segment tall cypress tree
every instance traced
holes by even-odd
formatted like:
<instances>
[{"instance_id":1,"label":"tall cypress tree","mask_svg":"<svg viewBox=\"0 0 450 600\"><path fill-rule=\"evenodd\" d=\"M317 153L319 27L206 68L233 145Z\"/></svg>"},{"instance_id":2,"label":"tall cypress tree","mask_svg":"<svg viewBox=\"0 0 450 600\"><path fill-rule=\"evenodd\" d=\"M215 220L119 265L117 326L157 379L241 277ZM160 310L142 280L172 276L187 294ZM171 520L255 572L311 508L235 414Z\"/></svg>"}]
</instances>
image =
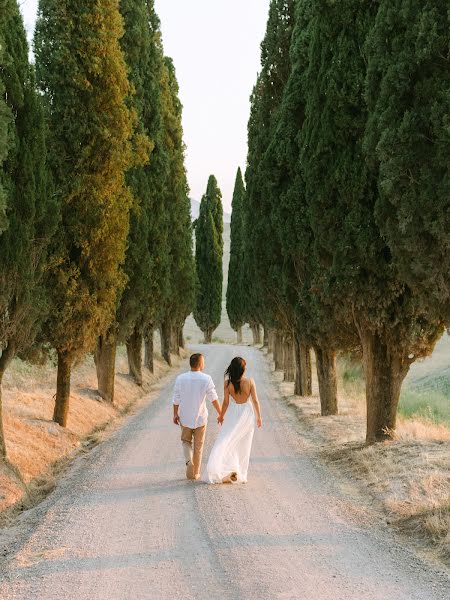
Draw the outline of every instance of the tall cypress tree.
<instances>
[{"instance_id":1,"label":"tall cypress tree","mask_svg":"<svg viewBox=\"0 0 450 600\"><path fill-rule=\"evenodd\" d=\"M131 195L125 184L125 173L133 163L133 155L130 141L133 129L132 113L125 103L131 91L119 41L124 31L118 0L106 0L101 3L84 0L40 0L35 41L35 51L39 85L47 101L50 131L49 142L50 163L63 218L54 247L56 266L53 270L51 284L56 302L48 326L48 337L58 354L58 374L54 420L65 427L68 416L71 368L75 360L94 348L98 336L105 333L114 317L118 291L124 287L125 278L120 266L124 262Z\"/></svg>"},{"instance_id":2,"label":"tall cypress tree","mask_svg":"<svg viewBox=\"0 0 450 600\"><path fill-rule=\"evenodd\" d=\"M6 101L5 95L6 89L3 78L0 78L0 233L7 228L6 209L6 201L5 178L2 167L9 153L11 143L10 134L10 128L12 120L12 112ZM5 40L5 26L9 20L10 11L7 0L2 0L0 4L0 69L3 70L6 61Z\"/></svg>"},{"instance_id":3,"label":"tall cypress tree","mask_svg":"<svg viewBox=\"0 0 450 600\"><path fill-rule=\"evenodd\" d=\"M0 166L0 178L7 207L8 227L0 236L0 456L4 457L6 452L2 428L1 411L1 382L6 369L15 355L26 356L40 331L48 306L44 277L46 266L48 243L54 231L57 219L57 210L50 191L46 166L46 152L44 119L41 101L35 88L34 72L28 61L28 48L24 26L16 0L7 0L2 6L0 17L0 41L2 56L0 72L0 86L3 90L1 101L9 110L0 110L0 133L6 139L8 152Z\"/></svg>"},{"instance_id":4,"label":"tall cypress tree","mask_svg":"<svg viewBox=\"0 0 450 600\"><path fill-rule=\"evenodd\" d=\"M339 347L336 339L337 333L330 335L333 327L333 316L311 291L316 263L312 247L313 238L311 228L309 224L304 182L299 158L302 145L302 130L305 112L305 76L309 61L311 18L311 0L303 0L296 4L294 26L291 42L290 57L292 66L288 81L284 89L282 102L278 112L270 145L264 157L264 169L266 173L265 197L269 199L272 207L271 220L282 254L282 263L280 273L280 286L284 300L287 305L295 336L297 370L296 387L298 393L310 393L310 364L308 360L308 347L313 345L315 349L322 415L337 414L337 384L335 368L335 349Z\"/></svg>"},{"instance_id":5,"label":"tall cypress tree","mask_svg":"<svg viewBox=\"0 0 450 600\"><path fill-rule=\"evenodd\" d=\"M368 115L364 97L364 86L367 62L363 50L366 38L374 25L377 6L369 0L356 3L352 0L337 3L323 0L315 4L311 33L310 61L305 85L306 107L301 158L308 212L313 238L314 253L318 265L313 289L323 303L332 308L334 320L341 326L356 327L363 351L366 380L367 414L367 439L369 443L390 437L395 429L398 400L402 382L412 361L425 354L442 329L440 325L427 317L416 297L400 278L395 263L376 222L377 184L363 151L363 139Z\"/></svg>"},{"instance_id":6,"label":"tall cypress tree","mask_svg":"<svg viewBox=\"0 0 450 600\"><path fill-rule=\"evenodd\" d=\"M244 278L252 281L252 289L247 291L244 300L247 311L247 319L254 330L259 331L259 324L263 324L267 328L278 330L279 339L285 333L290 334L293 325L289 309L279 284L282 260L279 242L274 235L273 225L271 215L274 202L267 188L272 166L264 159L274 133L285 86L289 77L291 66L289 52L293 26L294 4L293 0L271 0L265 37L261 46L261 70L252 94L251 111L248 127L248 164L246 172L246 182L247 190L244 217L244 228L246 232L244 247Z\"/></svg>"},{"instance_id":7,"label":"tall cypress tree","mask_svg":"<svg viewBox=\"0 0 450 600\"><path fill-rule=\"evenodd\" d=\"M223 272L222 268L223 252L223 239L221 233L223 229L223 215L220 190L215 177L211 175L208 182L207 192L202 198L199 217L196 226L196 268L198 283L197 296L194 317L198 326L204 334L206 343L211 343L213 331L220 325L222 309L222 292Z\"/></svg>"},{"instance_id":8,"label":"tall cypress tree","mask_svg":"<svg viewBox=\"0 0 450 600\"><path fill-rule=\"evenodd\" d=\"M164 118L170 169L170 173L167 183L165 196L168 219L168 252L170 260L168 293L164 303L164 313L161 323L164 357L169 363L171 350L177 354L184 343L182 332L185 320L194 308L196 285L193 251L192 226L186 172L184 162L184 151L182 121L182 106L178 97L179 89L174 66L171 58L166 58L165 63L167 78L164 90Z\"/></svg>"},{"instance_id":9,"label":"tall cypress tree","mask_svg":"<svg viewBox=\"0 0 450 600\"><path fill-rule=\"evenodd\" d=\"M100 394L112 402L114 393L115 357L117 341L127 344L130 373L138 385L142 384L141 352L146 310L149 302L157 302L159 298L149 297L155 276L150 253L148 236L151 229L152 211L157 200L154 196L152 156L149 161L143 160L127 173L127 182L133 195L126 258L124 269L127 279L126 286L120 298L116 319L105 336L100 337L95 354ZM121 40L121 45L128 68L128 76L134 92L128 102L137 115L137 123L134 136L134 144L139 149L153 143L160 125L160 99L159 84L162 61L160 42L159 22L155 23L153 2L146 0L124 0L119 4L124 21L124 35Z\"/></svg>"},{"instance_id":10,"label":"tall cypress tree","mask_svg":"<svg viewBox=\"0 0 450 600\"><path fill-rule=\"evenodd\" d=\"M377 222L387 241L400 275L420 299L430 315L450 323L450 213L449 208L450 184L448 162L450 143L449 117L450 113L450 72L449 68L450 20L449 5L445 0L413 1L396 0L389 2L382 0L375 24L367 41L368 63L367 94L369 117L366 133L366 151L377 174L378 197L375 209Z\"/></svg>"},{"instance_id":11,"label":"tall cypress tree","mask_svg":"<svg viewBox=\"0 0 450 600\"><path fill-rule=\"evenodd\" d=\"M232 203L230 254L230 258L228 276L228 283L226 295L226 303L227 311L231 326L237 333L237 339L238 343L242 343L242 327L245 322L245 316L243 304L243 291L244 287L243 276L243 238L244 234L243 223L243 209L245 190L241 169L239 167L236 177Z\"/></svg>"}]
</instances>

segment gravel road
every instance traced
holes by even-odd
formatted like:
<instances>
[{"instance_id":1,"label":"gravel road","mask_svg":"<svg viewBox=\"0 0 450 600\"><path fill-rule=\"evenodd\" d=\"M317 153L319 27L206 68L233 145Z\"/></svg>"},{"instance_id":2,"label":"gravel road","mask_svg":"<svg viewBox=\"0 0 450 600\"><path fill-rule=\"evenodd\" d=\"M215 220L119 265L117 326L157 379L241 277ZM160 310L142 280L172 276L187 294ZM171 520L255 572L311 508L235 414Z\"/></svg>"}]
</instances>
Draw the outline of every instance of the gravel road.
<instances>
[{"instance_id":1,"label":"gravel road","mask_svg":"<svg viewBox=\"0 0 450 600\"><path fill-rule=\"evenodd\" d=\"M25 514L15 528L0 535L0 599L5 600L144 600L237 599L368 600L438 600L450 598L450 578L422 561L410 550L405 549L383 528L370 519L324 468L315 463L302 439L294 412L277 396L265 357L254 348L219 345L200 347L206 356L206 371L211 374L220 390L223 370L233 356L241 353L248 361L250 375L256 379L263 411L264 426L255 436L248 485L213 486L185 480L179 432L171 422L171 394L174 376L161 389L159 395L138 414L130 417L116 434L76 462L51 495L40 506ZM207 435L205 458L218 429L212 417Z\"/></svg>"}]
</instances>

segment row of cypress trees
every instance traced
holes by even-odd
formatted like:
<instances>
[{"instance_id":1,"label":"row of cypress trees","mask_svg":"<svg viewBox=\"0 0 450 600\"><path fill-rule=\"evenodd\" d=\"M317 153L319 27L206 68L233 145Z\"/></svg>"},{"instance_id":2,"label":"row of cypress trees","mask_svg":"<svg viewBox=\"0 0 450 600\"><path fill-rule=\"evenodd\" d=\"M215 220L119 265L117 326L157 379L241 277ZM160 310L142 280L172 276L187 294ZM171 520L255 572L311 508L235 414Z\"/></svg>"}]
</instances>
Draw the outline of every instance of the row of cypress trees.
<instances>
[{"instance_id":1,"label":"row of cypress trees","mask_svg":"<svg viewBox=\"0 0 450 600\"><path fill-rule=\"evenodd\" d=\"M68 419L71 367L89 351L95 354L100 394L113 402L116 343L126 343L131 373L138 384L142 383L142 346L145 338L146 366L153 368L153 330L161 328L166 358L182 344L182 327L196 296L191 224L178 87L172 61L164 56L159 22L152 0L40 0L34 43L36 66L29 64L27 41L17 0L0 0L0 382L13 356L32 359L53 347L59 360L54 420L64 427ZM5 456L4 436L0 428L0 455Z\"/></svg>"},{"instance_id":2,"label":"row of cypress trees","mask_svg":"<svg viewBox=\"0 0 450 600\"><path fill-rule=\"evenodd\" d=\"M272 0L265 38L262 45L262 66L252 96L245 198L232 235L241 239L234 246L235 289L245 301L237 316L229 301L230 317L236 329L243 322L256 321L275 334L275 347L281 339L294 344L297 370L296 393L310 394L310 348L315 350L323 415L337 413L336 352L361 354L365 372L367 407L367 441L371 443L393 436L401 386L412 362L431 353L435 343L450 320L450 257L449 97L450 19L446 0L341 0ZM244 294L251 280L251 295Z\"/></svg>"}]
</instances>

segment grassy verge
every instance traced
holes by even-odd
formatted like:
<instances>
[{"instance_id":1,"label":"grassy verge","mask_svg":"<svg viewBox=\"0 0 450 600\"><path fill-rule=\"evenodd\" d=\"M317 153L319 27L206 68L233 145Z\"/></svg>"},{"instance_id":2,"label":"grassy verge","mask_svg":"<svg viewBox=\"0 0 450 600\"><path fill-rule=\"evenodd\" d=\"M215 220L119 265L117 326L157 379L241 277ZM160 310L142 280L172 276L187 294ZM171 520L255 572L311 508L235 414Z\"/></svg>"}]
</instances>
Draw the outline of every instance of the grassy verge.
<instances>
[{"instance_id":1,"label":"grassy verge","mask_svg":"<svg viewBox=\"0 0 450 600\"><path fill-rule=\"evenodd\" d=\"M8 463L0 463L0 525L9 522L17 513L34 505L49 493L55 487L58 477L80 452L86 452L104 438L113 425L119 425L122 417L132 410L137 409L147 400L155 385L170 369L160 356L156 353L154 374L144 370L144 384L139 388L129 376L125 349L119 347L116 366L115 400L114 405L102 400L98 394L95 368L92 357L88 357L73 370L68 426L64 429L52 421L56 380L56 368L50 362L43 366L33 366L16 359L5 376L3 391L5 433L8 456ZM179 359L174 359L175 366L179 364Z\"/></svg>"},{"instance_id":2,"label":"grassy verge","mask_svg":"<svg viewBox=\"0 0 450 600\"><path fill-rule=\"evenodd\" d=\"M302 427L302 434L311 451L327 462L335 472L338 480L342 480L345 493L354 495L349 499L357 506L362 491L370 511L379 513L386 522L398 531L413 537L426 550L450 565L450 428L448 424L448 405L440 395L433 396L423 391L414 393L407 387L403 393L396 440L367 447L365 443L365 416L364 383L361 365L341 357L338 362L339 390L339 416L321 417L317 381L313 367L313 396L304 398L293 395L293 384L282 382L280 373L273 374L282 396L296 408Z\"/></svg>"}]
</instances>

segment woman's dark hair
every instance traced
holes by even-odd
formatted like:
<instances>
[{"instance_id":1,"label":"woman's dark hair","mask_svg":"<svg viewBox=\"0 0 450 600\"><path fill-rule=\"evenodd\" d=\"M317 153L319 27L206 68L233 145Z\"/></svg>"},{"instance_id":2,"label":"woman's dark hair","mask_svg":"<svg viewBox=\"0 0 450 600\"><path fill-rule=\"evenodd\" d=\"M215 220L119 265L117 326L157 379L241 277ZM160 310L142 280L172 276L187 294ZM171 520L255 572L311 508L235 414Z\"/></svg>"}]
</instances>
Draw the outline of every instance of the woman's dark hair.
<instances>
[{"instance_id":1,"label":"woman's dark hair","mask_svg":"<svg viewBox=\"0 0 450 600\"><path fill-rule=\"evenodd\" d=\"M236 393L240 393L240 382L243 375L245 371L246 366L246 362L243 358L239 357L235 357L231 362L229 366L225 372L225 376L228 380L228 384L232 383Z\"/></svg>"}]
</instances>

